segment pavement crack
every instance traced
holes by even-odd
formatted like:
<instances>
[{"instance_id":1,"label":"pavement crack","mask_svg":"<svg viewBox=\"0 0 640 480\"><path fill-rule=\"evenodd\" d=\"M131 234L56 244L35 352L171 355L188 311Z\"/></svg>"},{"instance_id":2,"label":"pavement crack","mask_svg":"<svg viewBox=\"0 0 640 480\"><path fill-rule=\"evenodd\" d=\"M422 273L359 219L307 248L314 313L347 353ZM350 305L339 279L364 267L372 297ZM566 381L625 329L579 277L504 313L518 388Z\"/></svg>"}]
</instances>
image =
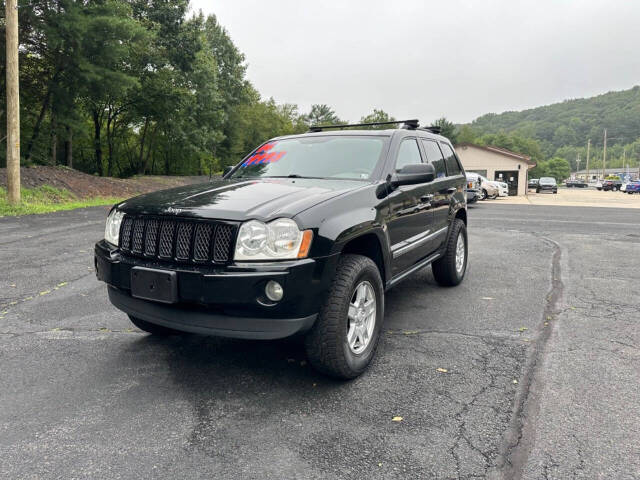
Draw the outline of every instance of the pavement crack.
<instances>
[{"instance_id":1,"label":"pavement crack","mask_svg":"<svg viewBox=\"0 0 640 480\"><path fill-rule=\"evenodd\" d=\"M46 287L38 293L32 293L24 297L4 298L0 300L7 303L0 303L0 308L5 310L2 314L9 313L12 307L16 307L22 303L46 296L72 283L90 276L96 274L92 271L72 279L61 282L52 287Z\"/></svg>"},{"instance_id":2,"label":"pavement crack","mask_svg":"<svg viewBox=\"0 0 640 480\"><path fill-rule=\"evenodd\" d=\"M535 339L531 342L532 346L528 354L523 373L518 385L514 402L514 407L509 425L503 436L496 463L497 471L504 478L514 479L521 478L529 453L529 439L539 407L536 398L532 396L532 388L538 368L542 365L546 351L546 347L553 329L548 327L549 320L554 318L560 313L564 287L561 274L562 249L559 243L547 237L539 237L544 242L552 246L553 250L551 261L551 287L545 298L545 306L541 322L538 327Z\"/></svg>"},{"instance_id":3,"label":"pavement crack","mask_svg":"<svg viewBox=\"0 0 640 480\"><path fill-rule=\"evenodd\" d=\"M132 329L115 330L103 328L90 329L76 328L55 328L54 329L40 330L15 332L11 331L0 331L0 337L17 338L32 335L53 334L58 333L62 334L69 333L75 334L80 333L95 333L106 334L110 333L121 334L144 334L144 332Z\"/></svg>"},{"instance_id":4,"label":"pavement crack","mask_svg":"<svg viewBox=\"0 0 640 480\"><path fill-rule=\"evenodd\" d=\"M486 340L492 341L494 340L520 342L522 339L509 336L499 335L484 335L453 331L441 330L423 330L417 329L413 330L403 329L401 330L389 330L386 332L388 335L401 336L431 335L447 335L468 337L475 338L485 341Z\"/></svg>"}]
</instances>

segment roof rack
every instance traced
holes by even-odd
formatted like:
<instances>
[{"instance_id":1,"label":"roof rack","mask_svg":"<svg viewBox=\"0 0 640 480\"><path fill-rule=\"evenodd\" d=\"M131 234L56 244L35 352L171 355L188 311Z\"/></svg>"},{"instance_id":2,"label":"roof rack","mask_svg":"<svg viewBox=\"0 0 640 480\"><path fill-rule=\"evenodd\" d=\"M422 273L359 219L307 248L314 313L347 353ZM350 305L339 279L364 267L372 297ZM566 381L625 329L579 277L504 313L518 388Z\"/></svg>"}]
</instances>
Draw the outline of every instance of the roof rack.
<instances>
[{"instance_id":1,"label":"roof rack","mask_svg":"<svg viewBox=\"0 0 640 480\"><path fill-rule=\"evenodd\" d=\"M423 130L428 131L435 134L440 134L441 132L441 127L439 126L431 126L427 127L420 127L419 130Z\"/></svg>"},{"instance_id":2,"label":"roof rack","mask_svg":"<svg viewBox=\"0 0 640 480\"><path fill-rule=\"evenodd\" d=\"M342 125L338 124L334 125L314 125L309 127L309 132L320 132L324 130L331 129L342 129L356 127L363 127L384 125L388 125L403 124L403 128L409 129L411 130L419 128L419 119L411 119L409 120L403 120L383 122L360 123L358 124L346 124Z\"/></svg>"}]
</instances>

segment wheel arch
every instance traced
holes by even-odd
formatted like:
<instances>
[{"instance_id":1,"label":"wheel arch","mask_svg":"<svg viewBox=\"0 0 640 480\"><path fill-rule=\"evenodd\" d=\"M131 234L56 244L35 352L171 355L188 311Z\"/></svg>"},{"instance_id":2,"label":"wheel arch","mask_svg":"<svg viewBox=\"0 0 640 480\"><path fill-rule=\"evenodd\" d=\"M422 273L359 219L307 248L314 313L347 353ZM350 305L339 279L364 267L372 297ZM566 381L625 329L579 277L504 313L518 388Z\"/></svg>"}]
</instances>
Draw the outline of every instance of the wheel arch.
<instances>
[{"instance_id":1,"label":"wheel arch","mask_svg":"<svg viewBox=\"0 0 640 480\"><path fill-rule=\"evenodd\" d=\"M365 256L371 259L379 269L381 278L385 287L388 279L387 276L390 271L389 259L388 251L388 247L385 251L386 240L381 231L371 230L373 231L362 232L361 234L351 238L343 244L340 250L340 254L357 254Z\"/></svg>"},{"instance_id":2,"label":"wheel arch","mask_svg":"<svg viewBox=\"0 0 640 480\"><path fill-rule=\"evenodd\" d=\"M459 208L455 213L453 217L455 219L461 219L464 223L466 227L467 224L467 212L465 208Z\"/></svg>"}]
</instances>

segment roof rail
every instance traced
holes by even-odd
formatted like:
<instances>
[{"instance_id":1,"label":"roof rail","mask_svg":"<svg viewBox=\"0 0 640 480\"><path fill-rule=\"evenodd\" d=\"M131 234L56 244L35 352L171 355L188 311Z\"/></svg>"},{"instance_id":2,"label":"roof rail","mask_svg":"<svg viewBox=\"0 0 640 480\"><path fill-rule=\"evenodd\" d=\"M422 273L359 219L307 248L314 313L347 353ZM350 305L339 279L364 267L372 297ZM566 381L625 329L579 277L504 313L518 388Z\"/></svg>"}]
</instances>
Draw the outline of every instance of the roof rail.
<instances>
[{"instance_id":1,"label":"roof rail","mask_svg":"<svg viewBox=\"0 0 640 480\"><path fill-rule=\"evenodd\" d=\"M441 132L441 127L439 126L431 126L427 127L420 127L419 130L423 130L428 131L435 134L440 134Z\"/></svg>"},{"instance_id":2,"label":"roof rail","mask_svg":"<svg viewBox=\"0 0 640 480\"><path fill-rule=\"evenodd\" d=\"M411 130L419 128L419 119L411 119L409 120L403 120L383 122L376 122L353 124L347 124L339 125L341 124L331 125L314 125L309 127L309 132L320 132L324 130L331 129L341 129L357 127L363 127L384 125L388 125L403 124L403 127Z\"/></svg>"}]
</instances>

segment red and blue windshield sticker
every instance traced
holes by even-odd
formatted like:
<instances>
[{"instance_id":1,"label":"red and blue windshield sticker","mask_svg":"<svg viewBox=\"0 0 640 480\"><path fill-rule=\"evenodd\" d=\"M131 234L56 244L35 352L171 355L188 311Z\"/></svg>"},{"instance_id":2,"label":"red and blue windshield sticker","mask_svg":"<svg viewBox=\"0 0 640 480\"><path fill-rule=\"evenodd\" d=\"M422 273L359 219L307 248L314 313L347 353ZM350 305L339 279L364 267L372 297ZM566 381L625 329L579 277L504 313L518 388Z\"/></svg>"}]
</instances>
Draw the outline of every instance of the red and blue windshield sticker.
<instances>
[{"instance_id":1,"label":"red and blue windshield sticker","mask_svg":"<svg viewBox=\"0 0 640 480\"><path fill-rule=\"evenodd\" d=\"M241 166L242 168L254 165L267 164L276 162L280 160L286 153L285 151L272 151L276 144L276 142L271 142L263 145L250 156Z\"/></svg>"}]
</instances>

